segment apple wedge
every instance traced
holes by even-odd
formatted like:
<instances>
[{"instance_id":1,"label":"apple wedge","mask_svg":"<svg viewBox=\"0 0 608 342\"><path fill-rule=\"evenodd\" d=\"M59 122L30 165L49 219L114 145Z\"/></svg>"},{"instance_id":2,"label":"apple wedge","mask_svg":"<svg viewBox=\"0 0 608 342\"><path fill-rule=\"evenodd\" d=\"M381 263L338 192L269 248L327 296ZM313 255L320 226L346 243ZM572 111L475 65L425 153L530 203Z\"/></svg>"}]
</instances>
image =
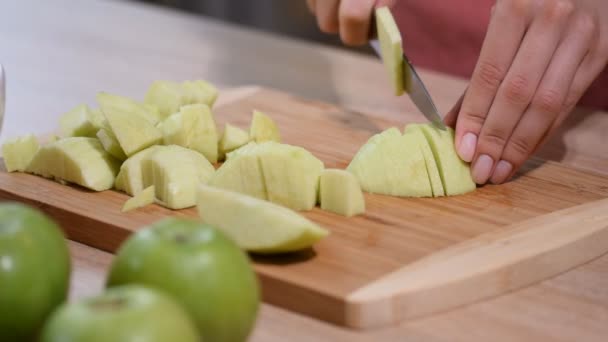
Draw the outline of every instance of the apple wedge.
<instances>
[{"instance_id":1,"label":"apple wedge","mask_svg":"<svg viewBox=\"0 0 608 342\"><path fill-rule=\"evenodd\" d=\"M129 98L117 95L102 92L97 94L97 100L102 106L102 111L105 106L105 108L112 107L118 109L123 112L129 113L131 115L136 115L147 120L152 125L156 125L160 120L158 109L152 105L146 104L141 104Z\"/></svg>"},{"instance_id":2,"label":"apple wedge","mask_svg":"<svg viewBox=\"0 0 608 342\"><path fill-rule=\"evenodd\" d=\"M399 29L388 7L380 7L376 9L375 14L378 38L380 43L382 59L393 86L394 94L398 96L403 94L409 88L408 79L404 74L404 67L402 39Z\"/></svg>"},{"instance_id":3,"label":"apple wedge","mask_svg":"<svg viewBox=\"0 0 608 342\"><path fill-rule=\"evenodd\" d=\"M159 110L160 119L163 120L172 114L178 112L183 102L184 95L181 87L179 83L170 81L155 81L148 90L145 96L144 103L155 106Z\"/></svg>"},{"instance_id":4,"label":"apple wedge","mask_svg":"<svg viewBox=\"0 0 608 342\"><path fill-rule=\"evenodd\" d=\"M62 137L95 137L96 133L100 128L101 123L100 112L92 111L86 104L81 104L70 111L62 115L59 120L60 129Z\"/></svg>"},{"instance_id":5,"label":"apple wedge","mask_svg":"<svg viewBox=\"0 0 608 342\"><path fill-rule=\"evenodd\" d=\"M413 135L415 140L419 142L421 151L424 158L431 186L433 197L440 197L445 196L445 192L441 176L434 156L426 137L417 125L407 125L404 131L404 135Z\"/></svg>"},{"instance_id":6,"label":"apple wedge","mask_svg":"<svg viewBox=\"0 0 608 342\"><path fill-rule=\"evenodd\" d=\"M126 212L140 208L148 205L154 203L155 197L155 186L150 186L145 189L126 201L123 206L122 212Z\"/></svg>"},{"instance_id":7,"label":"apple wedge","mask_svg":"<svg viewBox=\"0 0 608 342\"><path fill-rule=\"evenodd\" d=\"M102 112L107 120L111 130L117 139L126 156L130 156L150 146L158 144L162 141L162 132L156 128L153 120L142 113L143 110L141 106L135 103L130 103L118 97L100 92L97 97Z\"/></svg>"},{"instance_id":8,"label":"apple wedge","mask_svg":"<svg viewBox=\"0 0 608 342\"><path fill-rule=\"evenodd\" d=\"M116 178L115 185L114 185L117 190L123 191L132 196L134 196L144 189L143 182L142 168L141 167L142 161L148 154L153 152L161 146L156 145L150 147L135 154L130 157L120 166L120 170Z\"/></svg>"},{"instance_id":9,"label":"apple wedge","mask_svg":"<svg viewBox=\"0 0 608 342\"><path fill-rule=\"evenodd\" d=\"M161 205L171 209L181 209L191 207L196 205L196 196L197 186L208 181L215 171L214 167L198 152L176 145L160 146L150 153L145 155L141 162L142 178L144 187L155 185L155 196Z\"/></svg>"},{"instance_id":10,"label":"apple wedge","mask_svg":"<svg viewBox=\"0 0 608 342\"><path fill-rule=\"evenodd\" d=\"M268 199L262 168L255 150L258 144L252 142L232 152L227 154L227 159L223 165L219 168L209 182L209 185L228 190L248 195L259 199L266 200Z\"/></svg>"},{"instance_id":11,"label":"apple wedge","mask_svg":"<svg viewBox=\"0 0 608 342\"><path fill-rule=\"evenodd\" d=\"M5 167L8 172L13 172L18 171L22 172L26 170L28 166L39 149L40 146L38 141L34 135L31 134L13 139L8 141L2 145L2 154L4 161Z\"/></svg>"},{"instance_id":12,"label":"apple wedge","mask_svg":"<svg viewBox=\"0 0 608 342\"><path fill-rule=\"evenodd\" d=\"M214 104L217 99L219 93L217 88L210 83L202 80L195 81L186 81L182 83L183 99L186 104L205 104L211 108L212 108Z\"/></svg>"},{"instance_id":13,"label":"apple wedge","mask_svg":"<svg viewBox=\"0 0 608 342\"><path fill-rule=\"evenodd\" d=\"M224 130L223 134L219 142L218 149L218 159L224 160L227 154L247 144L250 139L249 134L245 131L237 127L227 123Z\"/></svg>"},{"instance_id":14,"label":"apple wedge","mask_svg":"<svg viewBox=\"0 0 608 342\"><path fill-rule=\"evenodd\" d=\"M365 200L359 183L354 175L345 170L331 169L325 169L320 176L320 207L324 210L336 213L347 217L351 217L365 212Z\"/></svg>"},{"instance_id":15,"label":"apple wedge","mask_svg":"<svg viewBox=\"0 0 608 342\"><path fill-rule=\"evenodd\" d=\"M450 196L463 194L476 190L476 185L472 178L469 164L463 161L457 153L454 142L455 138L453 129L449 128L442 130L436 127L432 124L420 124L416 125L422 131L430 145L440 173L446 195Z\"/></svg>"},{"instance_id":16,"label":"apple wedge","mask_svg":"<svg viewBox=\"0 0 608 342\"><path fill-rule=\"evenodd\" d=\"M292 252L308 248L330 233L304 217L289 209L275 204L245 195L208 186L200 185L198 193L198 201L197 208L202 221L222 231L230 237L242 248L251 252L264 254Z\"/></svg>"},{"instance_id":17,"label":"apple wedge","mask_svg":"<svg viewBox=\"0 0 608 342\"><path fill-rule=\"evenodd\" d=\"M41 147L35 155L25 171L45 177L78 184L95 191L102 191L112 188L120 163L108 153L103 148L98 139L85 137L68 137Z\"/></svg>"},{"instance_id":18,"label":"apple wedge","mask_svg":"<svg viewBox=\"0 0 608 342\"><path fill-rule=\"evenodd\" d=\"M127 157L125 153L122 149L116 137L111 130L106 129L102 128L97 133L97 137L105 150L118 160L123 161L127 159Z\"/></svg>"},{"instance_id":19,"label":"apple wedge","mask_svg":"<svg viewBox=\"0 0 608 342\"><path fill-rule=\"evenodd\" d=\"M414 135L402 135L397 128L391 128L374 136L359 150L347 168L358 180L363 190L367 192L394 196L409 197L432 197L432 191L424 157L420 148L420 142Z\"/></svg>"},{"instance_id":20,"label":"apple wedge","mask_svg":"<svg viewBox=\"0 0 608 342\"><path fill-rule=\"evenodd\" d=\"M267 141L272 141L279 142L281 141L279 130L275 122L267 115L254 109L249 134L252 141L259 143Z\"/></svg>"}]
</instances>

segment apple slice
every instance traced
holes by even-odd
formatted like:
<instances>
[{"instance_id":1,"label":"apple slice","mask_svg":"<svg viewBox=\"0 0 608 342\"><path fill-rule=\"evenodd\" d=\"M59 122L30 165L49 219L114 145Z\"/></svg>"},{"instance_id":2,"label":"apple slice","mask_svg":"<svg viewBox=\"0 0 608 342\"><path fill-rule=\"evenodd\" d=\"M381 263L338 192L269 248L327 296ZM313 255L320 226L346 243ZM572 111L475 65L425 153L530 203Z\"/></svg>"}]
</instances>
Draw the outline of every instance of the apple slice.
<instances>
[{"instance_id":1,"label":"apple slice","mask_svg":"<svg viewBox=\"0 0 608 342\"><path fill-rule=\"evenodd\" d=\"M204 104L194 104L181 107L180 112L183 118L183 122L190 125L190 128L188 136L188 147L203 154L210 163L217 163L218 157L218 133L213 115L208 105Z\"/></svg>"},{"instance_id":2,"label":"apple slice","mask_svg":"<svg viewBox=\"0 0 608 342\"><path fill-rule=\"evenodd\" d=\"M205 104L212 108L219 94L218 90L215 86L208 82L201 80L195 81L186 81L182 83L182 89L184 96L184 100L185 104Z\"/></svg>"},{"instance_id":3,"label":"apple slice","mask_svg":"<svg viewBox=\"0 0 608 342\"><path fill-rule=\"evenodd\" d=\"M148 187L131 198L126 201L123 206L122 212L127 212L139 208L146 206L150 204L154 203L155 197L154 198L155 192L155 188L153 185Z\"/></svg>"},{"instance_id":4,"label":"apple slice","mask_svg":"<svg viewBox=\"0 0 608 342\"><path fill-rule=\"evenodd\" d=\"M365 212L365 200L360 186L354 175L345 170L333 169L325 169L320 176L320 205L323 210L330 211L347 217L351 217Z\"/></svg>"},{"instance_id":5,"label":"apple slice","mask_svg":"<svg viewBox=\"0 0 608 342\"><path fill-rule=\"evenodd\" d=\"M87 188L97 191L101 191L109 189L113 186L115 178L119 168L120 163L103 149L102 145L96 138L80 137L69 137L41 147L37 152L25 172L40 175L47 178L53 178L64 181L75 183Z\"/></svg>"},{"instance_id":6,"label":"apple slice","mask_svg":"<svg viewBox=\"0 0 608 342\"><path fill-rule=\"evenodd\" d=\"M209 185L232 191L241 193L264 200L268 198L261 165L257 156L254 152L258 145L253 142L227 154L227 160L216 172L209 182Z\"/></svg>"},{"instance_id":7,"label":"apple slice","mask_svg":"<svg viewBox=\"0 0 608 342\"><path fill-rule=\"evenodd\" d=\"M432 189L433 197L440 197L445 196L445 192L443 184L440 173L438 169L437 163L434 156L429 144L425 136L419 126L414 124L406 126L403 134L409 134L417 136L415 139L420 142L420 146L422 154L423 154L428 174Z\"/></svg>"},{"instance_id":8,"label":"apple slice","mask_svg":"<svg viewBox=\"0 0 608 342\"><path fill-rule=\"evenodd\" d=\"M203 222L221 230L230 237L242 248L248 251L266 254L292 252L311 247L315 243L329 234L329 232L295 212L287 208L245 195L208 186L202 184L199 188L197 208Z\"/></svg>"},{"instance_id":9,"label":"apple slice","mask_svg":"<svg viewBox=\"0 0 608 342\"><path fill-rule=\"evenodd\" d=\"M404 67L402 39L399 29L388 7L381 7L376 9L375 14L378 38L380 43L382 60L393 85L394 92L397 96L401 95L410 88L408 83L408 79L404 74Z\"/></svg>"},{"instance_id":10,"label":"apple slice","mask_svg":"<svg viewBox=\"0 0 608 342\"><path fill-rule=\"evenodd\" d=\"M111 130L106 129L102 128L97 133L97 137L105 150L118 160L123 161L127 159L126 155L122 149L116 137Z\"/></svg>"},{"instance_id":11,"label":"apple slice","mask_svg":"<svg viewBox=\"0 0 608 342\"><path fill-rule=\"evenodd\" d=\"M65 137L95 137L96 133L99 129L99 118L95 116L97 113L91 111L87 105L81 104L70 111L62 115L59 120L61 134Z\"/></svg>"},{"instance_id":12,"label":"apple slice","mask_svg":"<svg viewBox=\"0 0 608 342\"><path fill-rule=\"evenodd\" d=\"M308 151L300 147L272 142L259 144L254 153L258 155L259 160L262 170L268 200L274 203L280 204L295 210L310 210L316 205L319 185L319 178L324 168L323 162L318 159Z\"/></svg>"},{"instance_id":13,"label":"apple slice","mask_svg":"<svg viewBox=\"0 0 608 342\"><path fill-rule=\"evenodd\" d=\"M142 107L134 103L134 106L128 102L108 94L100 93L97 97L101 109L120 145L127 156L131 156L136 153L150 146L161 143L162 138L162 132L154 126L150 118L141 113Z\"/></svg>"},{"instance_id":14,"label":"apple slice","mask_svg":"<svg viewBox=\"0 0 608 342\"><path fill-rule=\"evenodd\" d=\"M420 142L414 135L402 135L397 128L391 128L374 136L360 149L351 162L347 170L355 175L363 190L367 192L388 195L406 197L432 197L432 191L424 157L420 148Z\"/></svg>"},{"instance_id":15,"label":"apple slice","mask_svg":"<svg viewBox=\"0 0 608 342\"><path fill-rule=\"evenodd\" d=\"M2 146L2 153L6 170L10 172L20 171L21 172L25 171L39 149L39 143L35 136L30 134L5 142Z\"/></svg>"},{"instance_id":16,"label":"apple slice","mask_svg":"<svg viewBox=\"0 0 608 342\"><path fill-rule=\"evenodd\" d=\"M132 196L136 195L144 189L143 182L143 178L141 164L143 159L150 153L161 147L159 145L155 145L141 151L128 158L121 166L114 185L117 190L123 191Z\"/></svg>"},{"instance_id":17,"label":"apple slice","mask_svg":"<svg viewBox=\"0 0 608 342\"><path fill-rule=\"evenodd\" d=\"M225 159L227 153L229 153L247 144L250 139L249 134L245 131L237 127L227 123L224 130L223 134L219 142L218 149L218 159L223 160Z\"/></svg>"},{"instance_id":18,"label":"apple slice","mask_svg":"<svg viewBox=\"0 0 608 342\"><path fill-rule=\"evenodd\" d=\"M97 101L102 104L102 108L112 107L118 109L123 112L127 112L131 115L136 115L149 121L151 125L156 125L160 120L158 109L152 105L146 104L141 104L129 98L117 95L102 92L97 94Z\"/></svg>"},{"instance_id":19,"label":"apple slice","mask_svg":"<svg viewBox=\"0 0 608 342\"><path fill-rule=\"evenodd\" d=\"M154 105L158 110L162 121L170 115L179 111L179 109L184 101L184 95L180 84L172 81L155 81L150 87L147 93L146 93L144 102L150 105Z\"/></svg>"},{"instance_id":20,"label":"apple slice","mask_svg":"<svg viewBox=\"0 0 608 342\"><path fill-rule=\"evenodd\" d=\"M196 194L197 186L202 183L206 183L211 177L215 171L214 167L198 152L177 145L161 146L143 157L141 164L143 184L144 187L155 185L155 195L161 205L171 209L180 209L190 207L196 205Z\"/></svg>"},{"instance_id":21,"label":"apple slice","mask_svg":"<svg viewBox=\"0 0 608 342\"><path fill-rule=\"evenodd\" d=\"M259 111L254 110L249 134L252 140L258 143L267 141L271 141L280 142L280 134L277 126L275 122L267 115Z\"/></svg>"},{"instance_id":22,"label":"apple slice","mask_svg":"<svg viewBox=\"0 0 608 342\"><path fill-rule=\"evenodd\" d=\"M446 195L450 196L468 193L476 189L476 185L472 178L469 164L463 161L457 153L454 142L455 138L453 129L449 128L442 130L436 127L432 124L419 124L418 126L422 131L427 139L431 148L439 169Z\"/></svg>"}]
</instances>

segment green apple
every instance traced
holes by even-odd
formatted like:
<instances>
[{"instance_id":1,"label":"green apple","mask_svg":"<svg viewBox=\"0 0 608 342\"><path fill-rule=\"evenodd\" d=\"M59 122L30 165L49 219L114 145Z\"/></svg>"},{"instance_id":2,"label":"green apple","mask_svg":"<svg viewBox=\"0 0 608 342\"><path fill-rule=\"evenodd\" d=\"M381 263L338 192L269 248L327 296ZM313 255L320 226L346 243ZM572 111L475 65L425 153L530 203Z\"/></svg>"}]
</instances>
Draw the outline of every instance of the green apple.
<instances>
[{"instance_id":1,"label":"green apple","mask_svg":"<svg viewBox=\"0 0 608 342\"><path fill-rule=\"evenodd\" d=\"M240 247L252 252L265 254L293 252L308 248L329 234L329 232L303 216L285 207L246 195L209 186L201 185L199 189L198 203L197 208L202 221L220 229L237 242Z\"/></svg>"},{"instance_id":2,"label":"green apple","mask_svg":"<svg viewBox=\"0 0 608 342\"><path fill-rule=\"evenodd\" d=\"M359 183L354 175L345 170L333 169L326 169L321 173L320 180L320 189L319 191L320 205L323 210L330 211L348 217L364 213L365 211L365 200Z\"/></svg>"},{"instance_id":3,"label":"green apple","mask_svg":"<svg viewBox=\"0 0 608 342\"><path fill-rule=\"evenodd\" d=\"M203 341L241 342L246 340L254 325L259 305L259 289L257 280L247 256L235 243L218 230L194 220L171 218L167 218L139 231L130 237L119 249L110 270L107 285L111 287L127 284L141 284L164 291L178 301L194 319Z\"/></svg>"},{"instance_id":4,"label":"green apple","mask_svg":"<svg viewBox=\"0 0 608 342\"><path fill-rule=\"evenodd\" d=\"M39 143L35 136L31 134L24 136L8 141L2 145L2 153L6 169L8 172L21 171L21 172L25 171L36 153L39 149Z\"/></svg>"},{"instance_id":5,"label":"green apple","mask_svg":"<svg viewBox=\"0 0 608 342\"><path fill-rule=\"evenodd\" d=\"M351 162L347 170L355 175L363 190L367 192L387 195L407 197L432 197L433 194L427 170L425 159L420 148L421 140L415 135L402 135L397 128L391 128L374 136L360 149Z\"/></svg>"},{"instance_id":6,"label":"green apple","mask_svg":"<svg viewBox=\"0 0 608 342\"><path fill-rule=\"evenodd\" d=\"M23 205L5 202L0 205L0 341L6 342L31 340L36 335L44 322L53 310L66 299L69 287L69 279L71 269L69 251L65 238L57 225L44 215L36 210Z\"/></svg>"},{"instance_id":7,"label":"green apple","mask_svg":"<svg viewBox=\"0 0 608 342\"><path fill-rule=\"evenodd\" d=\"M51 317L45 325L41 337L41 342L161 342L171 341L188 342L196 342L200 340L194 323L182 307L167 295L159 291L136 285L129 285L108 290L99 296L83 299L73 303L61 306Z\"/></svg>"},{"instance_id":8,"label":"green apple","mask_svg":"<svg viewBox=\"0 0 608 342\"><path fill-rule=\"evenodd\" d=\"M97 191L109 190L113 185L120 166L120 162L106 152L98 139L85 137L68 137L41 147L35 155L25 171L48 178L54 178L63 181L75 183L92 190Z\"/></svg>"}]
</instances>

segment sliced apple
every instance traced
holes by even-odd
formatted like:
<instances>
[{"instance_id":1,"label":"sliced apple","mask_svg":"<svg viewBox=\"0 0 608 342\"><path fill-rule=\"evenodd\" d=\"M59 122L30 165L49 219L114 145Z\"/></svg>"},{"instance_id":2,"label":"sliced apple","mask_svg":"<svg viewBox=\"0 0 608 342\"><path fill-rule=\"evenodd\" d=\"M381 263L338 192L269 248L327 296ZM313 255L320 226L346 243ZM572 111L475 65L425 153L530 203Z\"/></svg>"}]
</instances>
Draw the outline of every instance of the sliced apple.
<instances>
[{"instance_id":1,"label":"sliced apple","mask_svg":"<svg viewBox=\"0 0 608 342\"><path fill-rule=\"evenodd\" d=\"M188 147L203 154L210 163L217 163L218 159L218 137L216 125L211 111L208 105L204 104L193 104L181 107L180 112L183 118L183 122L189 125L190 128L188 132Z\"/></svg>"},{"instance_id":2,"label":"sliced apple","mask_svg":"<svg viewBox=\"0 0 608 342\"><path fill-rule=\"evenodd\" d=\"M450 196L463 194L476 190L476 185L472 178L469 164L463 161L457 153L454 142L455 138L453 129L449 128L442 130L436 127L432 124L420 124L418 126L422 131L427 139L434 155L442 180L446 195Z\"/></svg>"},{"instance_id":3,"label":"sliced apple","mask_svg":"<svg viewBox=\"0 0 608 342\"><path fill-rule=\"evenodd\" d=\"M266 254L292 252L308 248L330 233L328 231L293 211L284 207L245 195L208 186L200 185L198 193L198 201L197 208L203 222L221 230L234 240L242 248L248 251Z\"/></svg>"},{"instance_id":4,"label":"sliced apple","mask_svg":"<svg viewBox=\"0 0 608 342\"><path fill-rule=\"evenodd\" d=\"M445 196L445 192L439 170L435 158L428 142L419 125L414 124L406 126L404 133L416 136L415 139L420 142L421 151L424 157L429 179L434 197L440 197Z\"/></svg>"},{"instance_id":5,"label":"sliced apple","mask_svg":"<svg viewBox=\"0 0 608 342\"><path fill-rule=\"evenodd\" d=\"M32 173L46 177L78 184L84 187L97 191L101 191L109 189L113 186L120 164L117 160L104 150L102 144L95 138L81 137L68 137L41 147L36 154L27 168L26 172Z\"/></svg>"},{"instance_id":6,"label":"sliced apple","mask_svg":"<svg viewBox=\"0 0 608 342\"><path fill-rule=\"evenodd\" d=\"M150 186L145 189L126 201L123 206L122 212L126 212L140 208L148 205L154 203L155 197L155 186Z\"/></svg>"},{"instance_id":7,"label":"sliced apple","mask_svg":"<svg viewBox=\"0 0 608 342\"><path fill-rule=\"evenodd\" d=\"M150 153L161 147L159 145L155 145L141 151L131 156L121 165L120 170L116 178L115 189L123 191L132 196L136 195L144 189L143 182L142 167L141 169L142 160Z\"/></svg>"},{"instance_id":8,"label":"sliced apple","mask_svg":"<svg viewBox=\"0 0 608 342\"><path fill-rule=\"evenodd\" d=\"M380 7L376 9L375 14L378 38L381 46L381 54L384 65L392 83L395 95L402 95L405 90L409 89L408 77L404 77L404 72L402 38L398 27L388 7Z\"/></svg>"},{"instance_id":9,"label":"sliced apple","mask_svg":"<svg viewBox=\"0 0 608 342\"><path fill-rule=\"evenodd\" d=\"M425 160L416 137L412 135L402 135L397 128L391 128L374 136L360 149L351 162L347 169L357 178L363 190L367 192L387 195L407 197L432 197L432 191L426 167Z\"/></svg>"},{"instance_id":10,"label":"sliced apple","mask_svg":"<svg viewBox=\"0 0 608 342\"><path fill-rule=\"evenodd\" d=\"M127 159L127 157L125 153L122 149L116 137L111 130L106 129L102 128L97 133L97 137L101 143L104 149L118 160L123 161Z\"/></svg>"},{"instance_id":11,"label":"sliced apple","mask_svg":"<svg viewBox=\"0 0 608 342\"><path fill-rule=\"evenodd\" d=\"M197 186L208 181L215 171L214 167L210 164L208 160L199 153L195 151L177 145L161 146L143 157L141 164L143 187L155 185L155 195L160 204L171 209L180 209L190 207L196 205L196 196Z\"/></svg>"},{"instance_id":12,"label":"sliced apple","mask_svg":"<svg viewBox=\"0 0 608 342\"><path fill-rule=\"evenodd\" d=\"M280 134L277 126L275 122L267 115L259 111L255 110L253 113L252 120L249 133L251 140L259 143L267 141L271 141L280 142Z\"/></svg>"},{"instance_id":13,"label":"sliced apple","mask_svg":"<svg viewBox=\"0 0 608 342\"><path fill-rule=\"evenodd\" d=\"M258 144L250 143L228 154L226 162L219 168L209 182L209 184L216 187L241 193L264 200L268 200L261 164L257 155L253 153Z\"/></svg>"},{"instance_id":14,"label":"sliced apple","mask_svg":"<svg viewBox=\"0 0 608 342\"><path fill-rule=\"evenodd\" d=\"M347 217L351 217L365 212L365 202L362 190L357 180L354 175L345 170L333 169L326 169L321 173L320 180L320 207L324 210L336 213Z\"/></svg>"},{"instance_id":15,"label":"sliced apple","mask_svg":"<svg viewBox=\"0 0 608 342\"><path fill-rule=\"evenodd\" d=\"M182 89L184 96L184 102L187 104L205 104L212 108L219 94L218 90L215 86L208 82L201 80L195 81L186 81L182 83Z\"/></svg>"},{"instance_id":16,"label":"sliced apple","mask_svg":"<svg viewBox=\"0 0 608 342\"><path fill-rule=\"evenodd\" d=\"M59 123L62 136L67 137L94 137L99 128L99 123L96 119L95 115L86 104L81 104L70 111L62 115L59 120Z\"/></svg>"},{"instance_id":17,"label":"sliced apple","mask_svg":"<svg viewBox=\"0 0 608 342\"><path fill-rule=\"evenodd\" d=\"M249 134L245 131L237 127L227 123L224 130L222 137L219 141L218 150L218 159L223 160L225 159L227 153L229 153L247 144L250 139Z\"/></svg>"},{"instance_id":18,"label":"sliced apple","mask_svg":"<svg viewBox=\"0 0 608 342\"><path fill-rule=\"evenodd\" d=\"M155 81L150 87L147 93L146 92L144 103L155 106L159 111L161 121L170 115L178 112L184 101L184 96L181 85L178 83L170 81Z\"/></svg>"},{"instance_id":19,"label":"sliced apple","mask_svg":"<svg viewBox=\"0 0 608 342\"><path fill-rule=\"evenodd\" d=\"M116 137L120 145L127 156L131 156L136 153L152 145L159 144L162 140L162 132L156 128L151 119L140 113L135 108L143 108L136 104L133 106L128 102L108 94L101 93L96 96L102 111L112 131Z\"/></svg>"},{"instance_id":20,"label":"sliced apple","mask_svg":"<svg viewBox=\"0 0 608 342\"><path fill-rule=\"evenodd\" d=\"M18 171L22 172L26 170L28 166L39 149L39 143L35 136L31 134L23 136L5 142L2 146L2 154L4 161L5 167L8 172L13 172Z\"/></svg>"}]
</instances>

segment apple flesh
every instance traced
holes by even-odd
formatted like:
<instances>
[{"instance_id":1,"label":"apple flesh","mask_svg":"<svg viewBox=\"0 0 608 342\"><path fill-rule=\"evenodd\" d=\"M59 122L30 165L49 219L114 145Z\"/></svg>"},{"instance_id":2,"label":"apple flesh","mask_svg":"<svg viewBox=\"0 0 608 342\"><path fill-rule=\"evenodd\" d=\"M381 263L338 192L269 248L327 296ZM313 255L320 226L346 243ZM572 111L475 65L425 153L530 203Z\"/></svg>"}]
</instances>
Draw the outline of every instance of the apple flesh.
<instances>
[{"instance_id":1,"label":"apple flesh","mask_svg":"<svg viewBox=\"0 0 608 342\"><path fill-rule=\"evenodd\" d=\"M97 133L97 137L105 150L111 155L122 162L128 158L119 143L116 137L112 132L112 131L108 129L102 128Z\"/></svg>"},{"instance_id":2,"label":"apple flesh","mask_svg":"<svg viewBox=\"0 0 608 342\"><path fill-rule=\"evenodd\" d=\"M279 130L275 122L267 115L259 111L254 110L251 123L249 135L252 140L258 143L269 141L279 142L281 141Z\"/></svg>"},{"instance_id":3,"label":"apple flesh","mask_svg":"<svg viewBox=\"0 0 608 342\"><path fill-rule=\"evenodd\" d=\"M212 108L218 96L218 91L216 87L206 81L198 80L196 81L188 81L181 83L170 81L156 81L151 85L146 94L144 102L158 108L161 120L166 118L171 115L178 112L182 106L190 104L204 104Z\"/></svg>"},{"instance_id":4,"label":"apple flesh","mask_svg":"<svg viewBox=\"0 0 608 342\"><path fill-rule=\"evenodd\" d=\"M50 219L38 211L20 204L4 202L0 206L0 342L33 341L43 324L56 307L66 300L69 287L69 281L71 269L69 251L66 241L59 227Z\"/></svg>"},{"instance_id":5,"label":"apple flesh","mask_svg":"<svg viewBox=\"0 0 608 342\"><path fill-rule=\"evenodd\" d=\"M181 209L191 207L196 205L196 188L198 184L205 183L209 180L215 171L214 167L198 152L176 145L161 146L145 156L142 160L141 165L143 185L145 187L155 185L155 195L161 205L171 209Z\"/></svg>"},{"instance_id":6,"label":"apple flesh","mask_svg":"<svg viewBox=\"0 0 608 342\"><path fill-rule=\"evenodd\" d=\"M83 137L71 137L62 139L41 147L35 155L27 168L26 172L32 173L46 177L78 184L89 189L96 191L101 191L110 189L114 184L116 175L120 166L120 162L105 151L98 139Z\"/></svg>"},{"instance_id":7,"label":"apple flesh","mask_svg":"<svg viewBox=\"0 0 608 342\"><path fill-rule=\"evenodd\" d=\"M153 185L148 187L131 198L126 201L122 208L122 212L127 212L139 208L146 206L150 204L154 203L155 197L155 188Z\"/></svg>"},{"instance_id":8,"label":"apple flesh","mask_svg":"<svg viewBox=\"0 0 608 342\"><path fill-rule=\"evenodd\" d=\"M82 104L77 106L69 112L62 115L59 120L61 134L65 137L73 137L77 136L86 137L95 137L96 133L101 127L103 120L100 116L100 112L91 110L87 105Z\"/></svg>"},{"instance_id":9,"label":"apple flesh","mask_svg":"<svg viewBox=\"0 0 608 342\"><path fill-rule=\"evenodd\" d=\"M212 84L206 81L202 80L197 80L195 81L186 81L182 83L183 100L185 104L204 104L211 108L216 101L219 93L217 88Z\"/></svg>"},{"instance_id":10,"label":"apple flesh","mask_svg":"<svg viewBox=\"0 0 608 342\"><path fill-rule=\"evenodd\" d=\"M410 88L409 81L409 77L405 77L404 72L404 64L402 42L402 38L398 27L388 7L381 7L376 9L375 14L378 38L380 43L382 59L393 86L394 92L397 96L401 95Z\"/></svg>"},{"instance_id":11,"label":"apple flesh","mask_svg":"<svg viewBox=\"0 0 608 342\"><path fill-rule=\"evenodd\" d=\"M158 144L162 141L162 132L154 126L159 121L150 115L142 106L133 101L110 94L101 93L97 95L97 99L100 104L101 110L107 120L112 132L116 137L121 147L127 156L131 156L136 153L150 146Z\"/></svg>"},{"instance_id":12,"label":"apple flesh","mask_svg":"<svg viewBox=\"0 0 608 342\"><path fill-rule=\"evenodd\" d=\"M429 143L422 131L419 125L412 124L405 127L404 135L413 135L417 141L419 141L422 154L423 154L432 190L433 197L440 197L445 196L445 192L443 182L433 153Z\"/></svg>"},{"instance_id":13,"label":"apple flesh","mask_svg":"<svg viewBox=\"0 0 608 342\"><path fill-rule=\"evenodd\" d=\"M328 231L295 212L282 206L242 194L204 185L200 185L197 208L202 221L221 230L234 240L242 248L248 251L265 254L292 252L308 248L321 239L328 235Z\"/></svg>"},{"instance_id":14,"label":"apple flesh","mask_svg":"<svg viewBox=\"0 0 608 342\"><path fill-rule=\"evenodd\" d=\"M5 167L8 172L13 172L18 171L22 172L26 170L34 156L40 148L38 141L34 135L30 134L5 142L2 147L2 154L4 159Z\"/></svg>"},{"instance_id":15,"label":"apple flesh","mask_svg":"<svg viewBox=\"0 0 608 342\"><path fill-rule=\"evenodd\" d=\"M200 340L199 336L193 321L184 310L171 298L160 291L136 285L131 285L110 289L97 296L83 299L76 302L62 306L55 312L45 326L41 338L41 342L64 342L73 341L102 342L128 342L133 341L162 342L171 341L196 342Z\"/></svg>"},{"instance_id":16,"label":"apple flesh","mask_svg":"<svg viewBox=\"0 0 608 342\"><path fill-rule=\"evenodd\" d=\"M107 284L109 288L131 284L139 284L162 291L169 295L183 307L193 319L198 329L202 341L212 341L239 342L246 341L255 323L259 305L259 286L247 255L230 239L220 231L195 220L167 218L135 233L120 247L110 269ZM230 216L241 216L235 212L231 212ZM180 341L179 337L167 340Z\"/></svg>"},{"instance_id":17,"label":"apple flesh","mask_svg":"<svg viewBox=\"0 0 608 342\"><path fill-rule=\"evenodd\" d=\"M404 135L396 128L391 128L374 136L359 150L347 168L358 180L363 190L367 192L394 196L409 197L432 197L433 193L431 187L424 157L420 148L420 140L414 135Z\"/></svg>"},{"instance_id":18,"label":"apple flesh","mask_svg":"<svg viewBox=\"0 0 608 342\"><path fill-rule=\"evenodd\" d=\"M140 192L144 189L143 182L143 178L141 164L143 159L149 154L159 148L159 146L152 146L137 153L130 157L120 166L120 170L116 178L114 186L117 190L123 191L132 196L133 196Z\"/></svg>"},{"instance_id":19,"label":"apple flesh","mask_svg":"<svg viewBox=\"0 0 608 342\"><path fill-rule=\"evenodd\" d=\"M320 176L320 205L323 210L330 211L348 217L354 216L365 212L365 202L362 190L356 178L350 173L344 170L332 169L325 169Z\"/></svg>"},{"instance_id":20,"label":"apple flesh","mask_svg":"<svg viewBox=\"0 0 608 342\"><path fill-rule=\"evenodd\" d=\"M219 153L219 159L224 160L227 154L247 144L250 140L249 134L245 131L237 127L227 123L224 130L223 134L219 142L219 147L218 145Z\"/></svg>"}]
</instances>

